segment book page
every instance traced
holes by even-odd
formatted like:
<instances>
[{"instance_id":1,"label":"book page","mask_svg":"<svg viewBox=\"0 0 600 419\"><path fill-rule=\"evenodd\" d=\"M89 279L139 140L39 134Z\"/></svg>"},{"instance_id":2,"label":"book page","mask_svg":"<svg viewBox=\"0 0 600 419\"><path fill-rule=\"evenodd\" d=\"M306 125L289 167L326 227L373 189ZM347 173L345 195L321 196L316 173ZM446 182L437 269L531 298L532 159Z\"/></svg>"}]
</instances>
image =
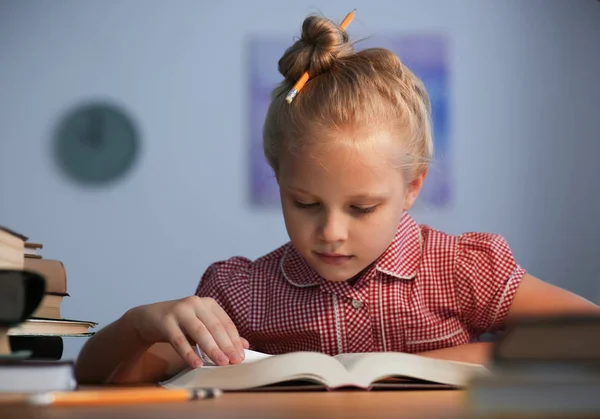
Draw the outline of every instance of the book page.
<instances>
[{"instance_id":1,"label":"book page","mask_svg":"<svg viewBox=\"0 0 600 419\"><path fill-rule=\"evenodd\" d=\"M466 385L473 375L483 373L487 370L481 365L435 359L412 354L396 352L360 353L340 354L335 357L351 374L359 384L366 386L387 377L404 377L461 387Z\"/></svg>"},{"instance_id":2,"label":"book page","mask_svg":"<svg viewBox=\"0 0 600 419\"><path fill-rule=\"evenodd\" d=\"M273 355L263 353L256 351L255 351L247 349L244 350L245 354L245 358L243 362L252 362L263 359L273 356Z\"/></svg>"},{"instance_id":3,"label":"book page","mask_svg":"<svg viewBox=\"0 0 600 419\"><path fill-rule=\"evenodd\" d=\"M242 363L247 363L252 362L273 356L271 355L247 349L244 349L245 357ZM217 364L213 362L207 354L203 352L199 346L195 344L195 350L204 363L205 366L217 366Z\"/></svg>"},{"instance_id":4,"label":"book page","mask_svg":"<svg viewBox=\"0 0 600 419\"><path fill-rule=\"evenodd\" d=\"M315 382L330 387L337 387L345 385L355 385L348 371L336 359L324 354L313 352L295 352L281 355L266 356L260 359L235 365L219 366L206 366L194 369L186 369L171 379L160 383L163 387L174 388L214 387L224 390L241 390L265 386L293 380L305 380Z\"/></svg>"}]
</instances>

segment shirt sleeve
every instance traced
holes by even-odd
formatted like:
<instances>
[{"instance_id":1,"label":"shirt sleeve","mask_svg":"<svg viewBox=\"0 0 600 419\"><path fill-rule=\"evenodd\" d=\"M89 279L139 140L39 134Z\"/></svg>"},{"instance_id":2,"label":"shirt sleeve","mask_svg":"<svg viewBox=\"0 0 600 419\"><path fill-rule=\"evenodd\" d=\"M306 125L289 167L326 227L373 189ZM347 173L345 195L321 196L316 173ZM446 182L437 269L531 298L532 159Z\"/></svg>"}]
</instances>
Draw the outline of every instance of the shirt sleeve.
<instances>
[{"instance_id":1,"label":"shirt sleeve","mask_svg":"<svg viewBox=\"0 0 600 419\"><path fill-rule=\"evenodd\" d=\"M250 288L250 274L252 266L252 262L248 259L241 257L234 257L227 260L216 262L210 265L203 275L196 290L195 295L199 297L211 297L219 304L232 320L241 336L248 338L248 323Z\"/></svg>"},{"instance_id":2,"label":"shirt sleeve","mask_svg":"<svg viewBox=\"0 0 600 419\"><path fill-rule=\"evenodd\" d=\"M471 329L478 333L482 333L500 328L503 324L521 280L526 271L516 263L509 246L504 238L500 235L488 233L466 233L458 237L455 266L455 276L458 298L463 318Z\"/></svg>"}]
</instances>

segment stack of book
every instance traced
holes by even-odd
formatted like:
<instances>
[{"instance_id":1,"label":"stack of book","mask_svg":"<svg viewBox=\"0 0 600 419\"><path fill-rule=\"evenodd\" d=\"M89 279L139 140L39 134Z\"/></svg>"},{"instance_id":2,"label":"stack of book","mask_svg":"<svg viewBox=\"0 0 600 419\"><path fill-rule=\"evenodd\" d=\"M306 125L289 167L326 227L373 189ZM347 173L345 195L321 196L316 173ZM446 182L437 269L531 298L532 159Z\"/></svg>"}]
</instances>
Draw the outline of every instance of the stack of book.
<instances>
[{"instance_id":1,"label":"stack of book","mask_svg":"<svg viewBox=\"0 0 600 419\"><path fill-rule=\"evenodd\" d=\"M0 391L35 391L57 389L67 389L73 386L71 362L60 362L63 352L63 337L86 337L92 335L96 322L64 318L61 312L61 304L64 298L68 297L66 269L61 261L43 258L41 254L42 244L29 242L27 237L0 225Z\"/></svg>"},{"instance_id":2,"label":"stack of book","mask_svg":"<svg viewBox=\"0 0 600 419\"><path fill-rule=\"evenodd\" d=\"M467 399L471 417L478 418L507 417L569 417L573 416L600 417L600 315L581 316L571 315L540 318L519 319L494 343L493 358L489 373L476 376L469 384L467 391Z\"/></svg>"}]
</instances>

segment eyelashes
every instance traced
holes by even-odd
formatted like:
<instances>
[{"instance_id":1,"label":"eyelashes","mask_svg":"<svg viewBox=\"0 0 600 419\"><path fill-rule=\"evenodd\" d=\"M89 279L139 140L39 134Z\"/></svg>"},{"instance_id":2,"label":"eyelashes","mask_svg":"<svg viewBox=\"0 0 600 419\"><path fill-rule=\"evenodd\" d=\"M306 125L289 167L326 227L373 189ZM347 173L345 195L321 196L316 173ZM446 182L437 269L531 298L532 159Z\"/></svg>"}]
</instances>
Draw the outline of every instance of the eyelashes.
<instances>
[{"instance_id":1,"label":"eyelashes","mask_svg":"<svg viewBox=\"0 0 600 419\"><path fill-rule=\"evenodd\" d=\"M356 214L361 215L369 214L374 212L377 208L380 204L368 207L355 206L355 205L350 206L350 210ZM318 208L321 204L316 202L312 203L305 203L294 200L294 206L300 209L311 209Z\"/></svg>"},{"instance_id":2,"label":"eyelashes","mask_svg":"<svg viewBox=\"0 0 600 419\"><path fill-rule=\"evenodd\" d=\"M304 203L297 201L294 200L294 205L298 208L302 209L306 209L315 207L319 205L318 203Z\"/></svg>"},{"instance_id":3,"label":"eyelashes","mask_svg":"<svg viewBox=\"0 0 600 419\"><path fill-rule=\"evenodd\" d=\"M373 212L377 209L378 205L373 205L375 206L368 207L364 207L352 206L352 209L360 213L364 214L368 214Z\"/></svg>"}]
</instances>

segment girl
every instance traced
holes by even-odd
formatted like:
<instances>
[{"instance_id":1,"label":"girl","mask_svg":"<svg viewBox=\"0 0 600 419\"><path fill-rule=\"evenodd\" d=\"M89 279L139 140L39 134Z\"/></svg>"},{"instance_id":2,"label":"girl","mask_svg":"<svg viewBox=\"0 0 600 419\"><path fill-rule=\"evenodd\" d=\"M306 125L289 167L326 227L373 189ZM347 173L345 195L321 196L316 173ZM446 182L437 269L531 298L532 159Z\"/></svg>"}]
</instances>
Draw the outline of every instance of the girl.
<instances>
[{"instance_id":1,"label":"girl","mask_svg":"<svg viewBox=\"0 0 600 419\"><path fill-rule=\"evenodd\" d=\"M309 17L303 23L301 38L287 50L279 62L279 70L285 79L274 92L264 127L264 152L279 184L282 209L290 242L257 260L236 257L212 264L202 277L195 296L133 308L88 341L77 360L76 374L79 382L154 382L175 374L186 366L202 366L195 343L219 365L242 362L245 347L272 354L294 351L318 351L333 355L341 352L402 351L442 358L483 363L488 355L488 344L475 342L482 333L500 328L509 319L523 315L600 311L597 306L569 292L536 279L516 263L505 240L496 234L474 233L452 236L416 223L407 212L419 195L433 152L429 98L421 82L387 49L371 49L355 52L344 30L322 17ZM310 77L303 89L291 89L307 70Z\"/></svg>"}]
</instances>

